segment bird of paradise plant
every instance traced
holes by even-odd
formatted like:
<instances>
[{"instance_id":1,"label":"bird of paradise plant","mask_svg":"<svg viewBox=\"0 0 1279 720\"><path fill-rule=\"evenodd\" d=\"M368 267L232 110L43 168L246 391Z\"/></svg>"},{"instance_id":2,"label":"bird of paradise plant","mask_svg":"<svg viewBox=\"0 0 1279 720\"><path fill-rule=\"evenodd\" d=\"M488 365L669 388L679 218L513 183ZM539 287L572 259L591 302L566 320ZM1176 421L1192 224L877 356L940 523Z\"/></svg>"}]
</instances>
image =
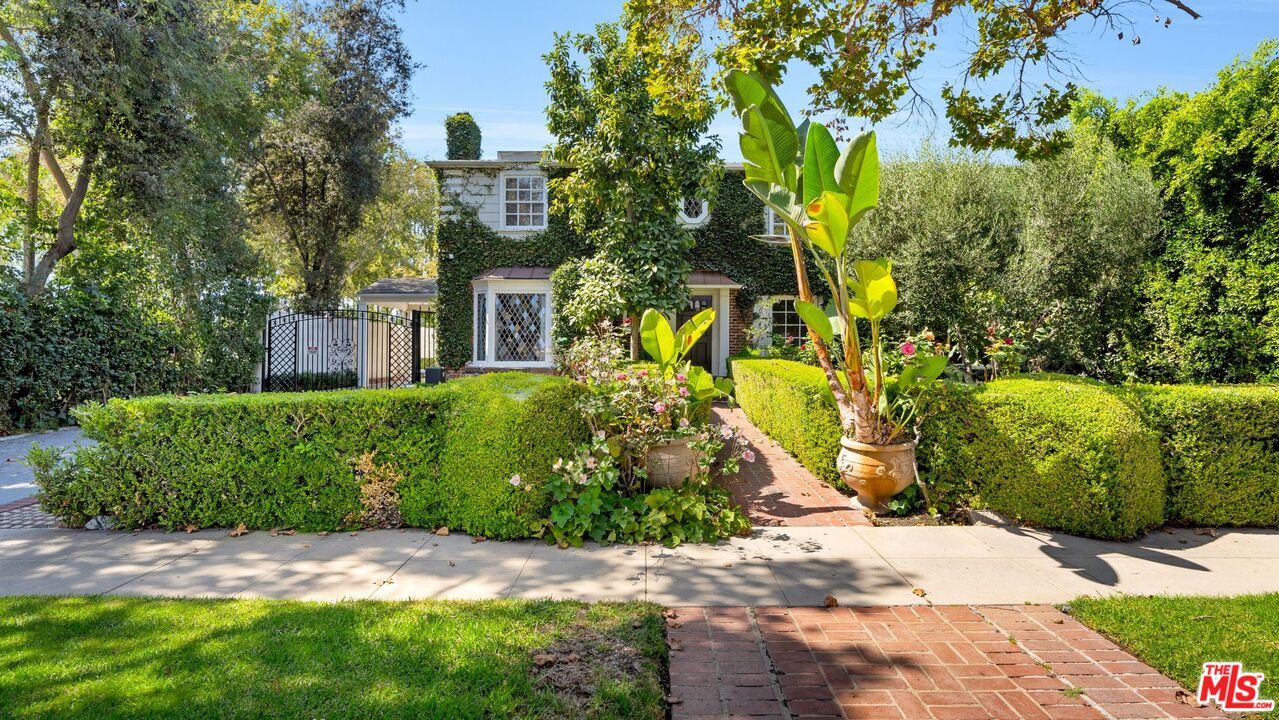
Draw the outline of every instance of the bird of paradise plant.
<instances>
[{"instance_id":1,"label":"bird of paradise plant","mask_svg":"<svg viewBox=\"0 0 1279 720\"><path fill-rule=\"evenodd\" d=\"M880 167L874 131L860 134L841 151L826 126L806 120L797 127L774 90L755 74L732 69L723 81L742 123L740 146L745 162L745 186L787 224L798 286L797 314L804 320L838 412L845 435L859 442L876 445L892 444L902 433L916 406L907 399L912 391L937 379L945 368L945 358L921 358L895 377L886 377L881 346L881 320L895 309L898 296L889 261L852 259L848 238L854 227L878 204ZM831 296L832 316L817 305L808 277L806 254L812 255ZM847 373L838 373L831 360L830 349L838 341ZM856 321L869 325L870 346L864 354Z\"/></svg>"}]
</instances>

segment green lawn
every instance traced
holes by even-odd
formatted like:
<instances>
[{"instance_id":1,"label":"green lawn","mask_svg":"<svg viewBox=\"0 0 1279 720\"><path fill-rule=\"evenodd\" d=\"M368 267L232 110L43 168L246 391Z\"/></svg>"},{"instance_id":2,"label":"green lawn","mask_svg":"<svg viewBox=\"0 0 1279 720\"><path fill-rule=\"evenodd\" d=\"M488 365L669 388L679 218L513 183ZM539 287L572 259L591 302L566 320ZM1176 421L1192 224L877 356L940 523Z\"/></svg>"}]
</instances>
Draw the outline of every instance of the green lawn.
<instances>
[{"instance_id":1,"label":"green lawn","mask_svg":"<svg viewBox=\"0 0 1279 720\"><path fill-rule=\"evenodd\" d=\"M1070 612L1081 621L1122 645L1141 659L1194 692L1198 686L1203 663L1209 661L1240 661L1247 672L1265 672L1261 696L1268 699L1279 699L1279 593L1225 598L1189 597L1125 597L1101 599L1079 599L1070 604Z\"/></svg>"},{"instance_id":2,"label":"green lawn","mask_svg":"<svg viewBox=\"0 0 1279 720\"><path fill-rule=\"evenodd\" d=\"M566 718L664 718L661 676L665 655L661 609L649 604L598 604L540 601L431 602L317 604L287 601L0 597L0 719L189 718Z\"/></svg>"}]
</instances>

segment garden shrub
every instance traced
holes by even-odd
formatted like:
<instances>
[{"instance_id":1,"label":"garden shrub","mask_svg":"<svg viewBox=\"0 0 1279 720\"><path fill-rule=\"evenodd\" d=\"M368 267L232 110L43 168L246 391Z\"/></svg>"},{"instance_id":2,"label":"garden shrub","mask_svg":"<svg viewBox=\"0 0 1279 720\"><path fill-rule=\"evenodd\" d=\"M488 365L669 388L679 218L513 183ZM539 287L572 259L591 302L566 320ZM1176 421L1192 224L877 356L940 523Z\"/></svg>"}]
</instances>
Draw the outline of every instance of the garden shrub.
<instances>
[{"instance_id":1,"label":"garden shrub","mask_svg":"<svg viewBox=\"0 0 1279 720\"><path fill-rule=\"evenodd\" d=\"M929 487L967 497L972 505L994 509L1022 521L1083 536L1118 539L1132 537L1163 520L1167 479L1162 467L1157 436L1145 426L1142 416L1105 384L1066 376L1013 376L951 395L944 409L926 421L918 453L921 475Z\"/></svg>"},{"instance_id":2,"label":"garden shrub","mask_svg":"<svg viewBox=\"0 0 1279 720\"><path fill-rule=\"evenodd\" d=\"M1168 474L1168 518L1173 522L1189 524L1279 526L1279 385L1211 386L1140 386L1131 390L1149 424L1160 433L1165 466Z\"/></svg>"},{"instance_id":3,"label":"garden shrub","mask_svg":"<svg viewBox=\"0 0 1279 720\"><path fill-rule=\"evenodd\" d=\"M962 503L992 508L1023 521L1076 534L1108 538L1127 538L1163 521L1166 482L1156 437L1126 400L1100 383L1059 376L1015 376L973 388L952 387L941 400L938 411L925 422L917 455L921 473L936 506L947 507ZM735 359L731 362L738 402L753 423L794 455L819 478L834 480L840 433L838 417L824 390L825 381L819 368L782 360Z\"/></svg>"},{"instance_id":4,"label":"garden shrub","mask_svg":"<svg viewBox=\"0 0 1279 720\"><path fill-rule=\"evenodd\" d=\"M125 527L159 526L167 528L245 525L249 528L289 527L304 530L331 530L365 514L360 467L377 467L380 477L399 476L392 489L400 495L400 511L405 524L433 527L440 525L497 538L526 537L546 504L542 493L516 493L508 481L516 472L536 482L546 477L556 456L567 455L586 432L575 405L579 390L565 379L504 372L427 388L243 395L159 396L86 405L75 411L87 437L99 443L59 458L56 452L32 453L44 509L75 526L96 515L113 515Z\"/></svg>"},{"instance_id":5,"label":"garden shrub","mask_svg":"<svg viewBox=\"0 0 1279 720\"><path fill-rule=\"evenodd\" d=\"M750 420L763 432L792 454L816 476L828 481L842 484L834 464L840 448L840 424L837 410L827 399L826 381L820 368L784 360L733 358L730 362L731 372L736 388L736 400Z\"/></svg>"}]
</instances>

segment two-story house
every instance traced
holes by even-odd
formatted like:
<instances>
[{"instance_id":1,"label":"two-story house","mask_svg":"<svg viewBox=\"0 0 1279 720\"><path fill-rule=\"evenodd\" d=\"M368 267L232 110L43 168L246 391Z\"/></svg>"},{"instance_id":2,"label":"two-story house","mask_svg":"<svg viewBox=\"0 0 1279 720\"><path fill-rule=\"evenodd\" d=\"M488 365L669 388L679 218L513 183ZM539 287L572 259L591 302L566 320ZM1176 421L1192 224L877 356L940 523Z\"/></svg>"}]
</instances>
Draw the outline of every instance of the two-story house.
<instances>
[{"instance_id":1,"label":"two-story house","mask_svg":"<svg viewBox=\"0 0 1279 720\"><path fill-rule=\"evenodd\" d=\"M592 254L586 244L549 210L548 173L558 170L544 165L539 151L500 152L495 159L433 161L443 201L439 240L438 316L441 365L463 371L553 368L552 329L555 299L550 274L567 259ZM693 231L696 242L689 259L694 269L687 280L692 305L671 319L678 322L707 307L716 309L716 320L692 355L693 360L719 376L727 372L727 358L744 346L746 329L763 314L776 334L799 337L804 331L793 305L794 273L784 225L742 186L741 165L726 165L723 186L714 204L691 199L681 208L678 219ZM362 292L360 302L379 303L397 300L435 302L435 285L385 281ZM397 288L413 294L411 299L393 297Z\"/></svg>"}]
</instances>

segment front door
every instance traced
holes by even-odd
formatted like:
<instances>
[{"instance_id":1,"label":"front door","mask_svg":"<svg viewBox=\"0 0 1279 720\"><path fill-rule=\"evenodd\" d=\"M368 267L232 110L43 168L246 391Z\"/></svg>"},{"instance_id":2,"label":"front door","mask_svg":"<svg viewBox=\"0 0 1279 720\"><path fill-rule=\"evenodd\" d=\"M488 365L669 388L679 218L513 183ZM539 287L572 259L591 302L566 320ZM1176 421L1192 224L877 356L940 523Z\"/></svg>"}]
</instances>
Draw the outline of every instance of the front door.
<instances>
[{"instance_id":1,"label":"front door","mask_svg":"<svg viewBox=\"0 0 1279 720\"><path fill-rule=\"evenodd\" d=\"M689 353L687 359L694 365L700 366L708 372L713 372L712 364L711 339L714 329L713 325L699 339ZM677 326L680 326L699 312L712 307L714 299L709 295L696 295L691 298L691 307L677 313Z\"/></svg>"}]
</instances>

